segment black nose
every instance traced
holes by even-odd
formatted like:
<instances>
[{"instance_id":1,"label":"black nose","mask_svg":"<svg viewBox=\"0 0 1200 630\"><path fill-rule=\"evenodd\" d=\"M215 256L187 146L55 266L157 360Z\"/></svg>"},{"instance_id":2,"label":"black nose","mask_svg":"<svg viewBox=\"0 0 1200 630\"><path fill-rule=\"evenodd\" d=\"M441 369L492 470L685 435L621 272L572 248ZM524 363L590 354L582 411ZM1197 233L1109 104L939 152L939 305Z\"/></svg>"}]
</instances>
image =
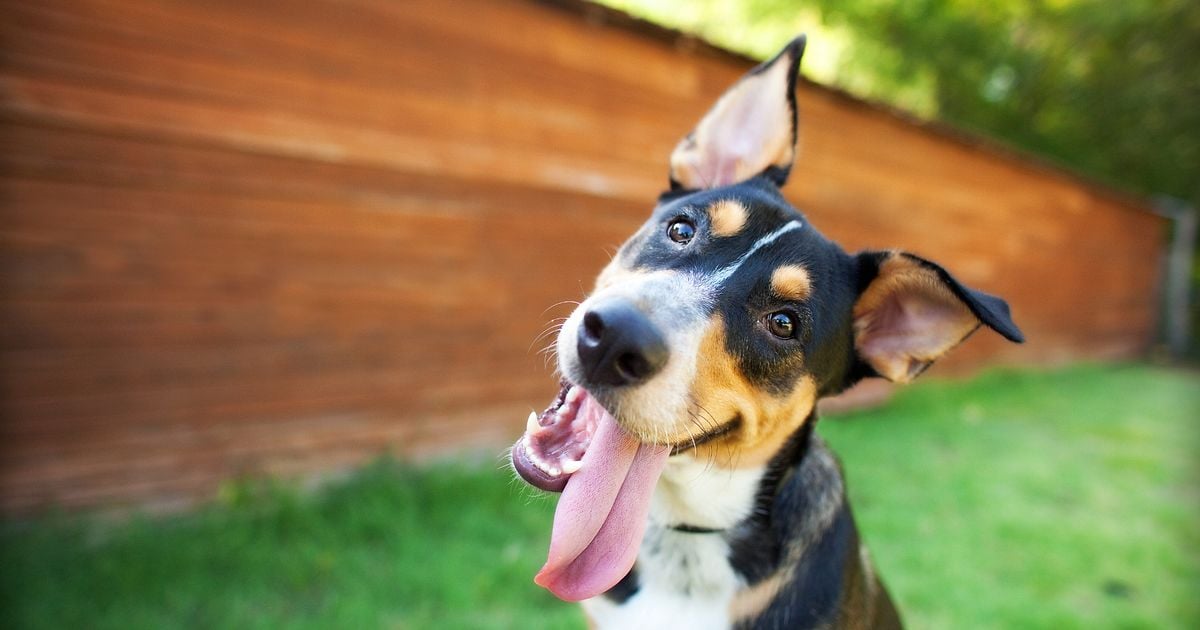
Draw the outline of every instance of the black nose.
<instances>
[{"instance_id":1,"label":"black nose","mask_svg":"<svg viewBox=\"0 0 1200 630\"><path fill-rule=\"evenodd\" d=\"M660 370L667 361L669 354L665 340L652 323L630 301L614 298L599 302L584 314L578 335L577 350L586 378L593 383L614 386L637 384L648 379Z\"/></svg>"}]
</instances>

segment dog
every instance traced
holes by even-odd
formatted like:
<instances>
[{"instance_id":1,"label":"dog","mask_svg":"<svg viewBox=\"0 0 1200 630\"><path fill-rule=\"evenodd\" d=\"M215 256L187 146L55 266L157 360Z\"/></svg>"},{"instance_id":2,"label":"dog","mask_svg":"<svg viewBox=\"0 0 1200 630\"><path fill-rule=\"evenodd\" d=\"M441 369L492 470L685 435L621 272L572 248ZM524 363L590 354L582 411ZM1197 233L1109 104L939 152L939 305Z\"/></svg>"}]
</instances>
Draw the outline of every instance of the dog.
<instances>
[{"instance_id":1,"label":"dog","mask_svg":"<svg viewBox=\"0 0 1200 630\"><path fill-rule=\"evenodd\" d=\"M587 297L561 326L555 346L562 387L547 411L530 415L525 433L511 450L511 464L526 483L559 493L547 561L534 580L564 600L581 602L593 628L899 628L902 621L859 538L838 462L814 430L817 402L871 376L905 384L983 325L1015 343L1024 341L1004 300L962 285L938 264L903 251L867 251L851 255L823 236L779 193L793 166L797 134L796 80L805 42L803 35L731 86L670 156L669 190L661 195L651 217L617 252Z\"/></svg>"}]
</instances>

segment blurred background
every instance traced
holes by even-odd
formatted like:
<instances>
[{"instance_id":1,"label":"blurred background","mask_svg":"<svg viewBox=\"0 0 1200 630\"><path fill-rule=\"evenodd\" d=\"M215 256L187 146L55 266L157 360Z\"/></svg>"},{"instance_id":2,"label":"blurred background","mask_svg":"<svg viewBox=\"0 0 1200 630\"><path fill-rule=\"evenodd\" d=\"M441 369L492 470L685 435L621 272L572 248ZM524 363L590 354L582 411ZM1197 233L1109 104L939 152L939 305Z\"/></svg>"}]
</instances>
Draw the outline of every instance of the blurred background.
<instances>
[{"instance_id":1,"label":"blurred background","mask_svg":"<svg viewBox=\"0 0 1200 630\"><path fill-rule=\"evenodd\" d=\"M581 627L581 616L530 583L544 552L553 502L511 484L501 452L557 390L538 335L584 294L617 245L644 220L664 186L669 152L729 84L800 31L810 34L799 92L801 153L784 194L847 250L899 247L940 262L966 283L1006 298L1029 341L1020 347L981 332L905 393L871 385L834 402L821 430L844 458L864 535L913 627L1195 627L1200 617L1200 374L1195 370L1196 208L1200 198L1200 6L1192 1L802 1L532 0L390 1L1 0L0 12L0 536L0 624L9 627Z\"/></svg>"}]
</instances>

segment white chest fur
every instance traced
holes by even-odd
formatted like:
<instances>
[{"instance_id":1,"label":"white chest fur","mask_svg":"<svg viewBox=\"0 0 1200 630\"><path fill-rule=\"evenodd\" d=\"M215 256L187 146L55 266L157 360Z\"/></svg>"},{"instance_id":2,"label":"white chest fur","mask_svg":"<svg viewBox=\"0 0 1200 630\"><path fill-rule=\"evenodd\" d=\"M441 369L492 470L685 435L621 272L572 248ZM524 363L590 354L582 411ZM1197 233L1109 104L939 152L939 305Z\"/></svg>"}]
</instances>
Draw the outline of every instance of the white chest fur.
<instances>
[{"instance_id":1,"label":"white chest fur","mask_svg":"<svg viewBox=\"0 0 1200 630\"><path fill-rule=\"evenodd\" d=\"M685 455L670 460L655 490L647 532L640 549L637 564L639 590L633 597L620 604L602 596L583 602L587 613L599 628L664 630L669 628L716 629L729 627L729 606L734 593L745 584L728 563L729 547L720 534L689 533L670 530L668 526L681 524L718 529L731 527L748 516L753 508L755 494L764 470L721 470Z\"/></svg>"}]
</instances>

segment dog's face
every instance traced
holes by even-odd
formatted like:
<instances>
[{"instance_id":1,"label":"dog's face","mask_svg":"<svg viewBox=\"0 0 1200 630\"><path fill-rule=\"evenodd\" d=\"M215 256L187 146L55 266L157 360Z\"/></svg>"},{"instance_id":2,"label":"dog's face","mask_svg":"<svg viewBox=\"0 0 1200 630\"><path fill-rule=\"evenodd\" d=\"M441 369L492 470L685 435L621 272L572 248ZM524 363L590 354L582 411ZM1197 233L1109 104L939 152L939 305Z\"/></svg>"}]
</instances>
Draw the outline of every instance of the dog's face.
<instances>
[{"instance_id":1,"label":"dog's face","mask_svg":"<svg viewBox=\"0 0 1200 630\"><path fill-rule=\"evenodd\" d=\"M721 99L671 156L672 191L663 195L647 223L622 246L609 266L599 275L594 291L562 326L556 346L560 371L567 382L582 386L640 441L671 446L675 453L689 451L723 466L758 466L771 456L810 414L818 398L841 391L863 376L876 375L906 382L984 323L1015 339L1017 334L1002 301L964 288L935 264L897 252L869 252L852 257L819 233L778 191L791 170L796 134L794 82L804 42L798 40L744 78Z\"/></svg>"},{"instance_id":2,"label":"dog's face","mask_svg":"<svg viewBox=\"0 0 1200 630\"><path fill-rule=\"evenodd\" d=\"M622 427L642 441L670 445L676 453L691 451L725 465L756 466L769 458L808 415L820 395L841 390L853 364L851 313L857 294L855 259L820 234L782 198L774 184L764 177L736 185L664 198L643 227L623 245L597 281L595 290L574 312L561 329L557 345L560 370L567 381L582 386L617 417Z\"/></svg>"},{"instance_id":3,"label":"dog's face","mask_svg":"<svg viewBox=\"0 0 1200 630\"><path fill-rule=\"evenodd\" d=\"M594 290L562 325L556 344L562 390L546 412L530 415L527 431L511 451L514 468L529 484L565 493L559 503L549 560L537 580L567 600L590 597L613 585L632 564L654 486L669 457L687 453L726 468L761 468L808 419L819 397L839 392L863 377L880 376L902 383L909 380L983 324L1017 342L1021 337L1001 299L964 287L935 263L898 251L849 254L823 236L779 193L791 170L796 137L795 78L804 40L798 39L731 88L671 155L671 191L662 195L649 220L621 248L599 276Z\"/></svg>"}]
</instances>

